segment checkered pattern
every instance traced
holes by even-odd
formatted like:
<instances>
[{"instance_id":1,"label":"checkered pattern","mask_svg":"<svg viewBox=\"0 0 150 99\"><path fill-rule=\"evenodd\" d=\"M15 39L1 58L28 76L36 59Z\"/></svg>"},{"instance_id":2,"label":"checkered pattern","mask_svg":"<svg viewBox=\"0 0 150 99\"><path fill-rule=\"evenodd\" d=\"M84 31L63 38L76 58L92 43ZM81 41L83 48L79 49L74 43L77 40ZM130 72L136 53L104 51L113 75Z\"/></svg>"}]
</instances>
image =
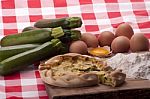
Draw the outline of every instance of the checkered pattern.
<instances>
[{"instance_id":1,"label":"checkered pattern","mask_svg":"<svg viewBox=\"0 0 150 99\"><path fill-rule=\"evenodd\" d=\"M133 28L135 33L144 33L149 39L150 37L150 0L0 0L0 37L1 39L4 35L8 35L17 33L21 32L22 29L27 26L33 26L34 22L40 19L45 18L57 18L69 16L77 16L82 18L83 20L83 24L81 28L79 29L83 32L82 33L86 32L90 32L95 34L99 34L101 32L106 30L109 31L114 31L118 25L124 22L128 22ZM37 66L30 65L26 70L22 71L19 73L4 77L0 76L0 99L6 99L4 98L11 99L47 99L48 97L46 93L44 85L40 78L39 74L37 70Z\"/></svg>"}]
</instances>

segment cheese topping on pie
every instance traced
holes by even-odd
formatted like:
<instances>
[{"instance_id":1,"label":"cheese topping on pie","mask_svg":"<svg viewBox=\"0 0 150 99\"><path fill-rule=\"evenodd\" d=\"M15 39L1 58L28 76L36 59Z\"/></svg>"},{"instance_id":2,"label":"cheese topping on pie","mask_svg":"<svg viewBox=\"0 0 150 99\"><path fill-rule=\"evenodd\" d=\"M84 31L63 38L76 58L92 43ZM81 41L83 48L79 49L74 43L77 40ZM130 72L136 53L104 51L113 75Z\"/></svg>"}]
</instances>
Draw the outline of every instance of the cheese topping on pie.
<instances>
[{"instance_id":1,"label":"cheese topping on pie","mask_svg":"<svg viewBox=\"0 0 150 99\"><path fill-rule=\"evenodd\" d=\"M106 85L117 86L124 82L125 78L125 74L121 73L121 71L118 71L114 74L119 74L122 78L123 79L117 78L116 78L117 76L110 75L113 74L115 70L114 70L110 67L105 64L104 60L101 60L98 58L91 57L86 55L74 54L64 54L66 55L62 55L56 56L47 61L43 64L42 63L39 67L40 74L44 70L46 71L44 75L44 76L42 74L42 78L43 77L48 77L49 75L49 70L50 72L51 80L56 80L60 79L66 82L65 79L66 77L64 76L73 75L74 75L74 79L78 79L79 80L77 85L79 86L79 84L80 80L84 79L84 81L88 80L88 79L83 77L83 75L87 75L88 74L89 79L90 77L91 74L93 77L93 74L97 75L98 79L97 82L94 84L101 83ZM91 79L94 81L96 81L97 80L93 80L94 78ZM83 84L82 86L84 86ZM83 79L80 79L81 78ZM73 79L72 80L73 82Z\"/></svg>"}]
</instances>

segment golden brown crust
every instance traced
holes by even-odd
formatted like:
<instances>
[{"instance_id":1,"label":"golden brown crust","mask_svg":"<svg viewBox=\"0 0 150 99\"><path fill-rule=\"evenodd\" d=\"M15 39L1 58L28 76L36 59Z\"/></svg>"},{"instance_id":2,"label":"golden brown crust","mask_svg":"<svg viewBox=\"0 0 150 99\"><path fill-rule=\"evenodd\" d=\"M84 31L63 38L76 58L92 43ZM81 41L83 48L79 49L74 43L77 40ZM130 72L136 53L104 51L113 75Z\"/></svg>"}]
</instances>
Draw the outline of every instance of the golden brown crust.
<instances>
[{"instance_id":1,"label":"golden brown crust","mask_svg":"<svg viewBox=\"0 0 150 99\"><path fill-rule=\"evenodd\" d=\"M54 79L52 76L52 72L50 70L48 71L44 70L40 72L42 80L46 83L54 86L63 87L79 87L88 86L97 85L98 83L98 76L96 74L92 74L88 73L80 75L81 76L73 75L68 75L70 74L62 76L57 78L58 79Z\"/></svg>"},{"instance_id":2,"label":"golden brown crust","mask_svg":"<svg viewBox=\"0 0 150 99\"><path fill-rule=\"evenodd\" d=\"M126 76L126 74L122 73L122 70L117 70L112 72L111 72L110 76L111 76L113 81L111 82L113 82L112 86L115 87L120 85L124 83Z\"/></svg>"},{"instance_id":3,"label":"golden brown crust","mask_svg":"<svg viewBox=\"0 0 150 99\"><path fill-rule=\"evenodd\" d=\"M79 87L96 85L100 82L103 84L110 85L114 87L117 86L121 85L124 81L126 76L120 71L116 71L112 70L112 68L108 66L102 61L96 58L85 55L78 54L74 53L67 53L67 54L55 56L45 62L40 64L39 68L40 76L41 74L41 79L46 83L54 86L63 87ZM72 64L74 61L76 64L77 60L80 64L81 66L82 67L82 60L85 64L83 64L83 68L81 68L80 68L76 65ZM103 79L103 74L101 74L104 73L106 78L112 80L110 80L111 82L106 81ZM63 67L67 67L67 66L70 68L66 70L67 71L62 70ZM66 60L69 64L69 66L68 65L68 64L63 64ZM86 68L86 63L88 65ZM72 70L74 70L75 69L74 73ZM67 70L70 70L69 73ZM102 73L100 72L102 71ZM102 78L100 78L101 76ZM62 67L59 67L60 66Z\"/></svg>"}]
</instances>

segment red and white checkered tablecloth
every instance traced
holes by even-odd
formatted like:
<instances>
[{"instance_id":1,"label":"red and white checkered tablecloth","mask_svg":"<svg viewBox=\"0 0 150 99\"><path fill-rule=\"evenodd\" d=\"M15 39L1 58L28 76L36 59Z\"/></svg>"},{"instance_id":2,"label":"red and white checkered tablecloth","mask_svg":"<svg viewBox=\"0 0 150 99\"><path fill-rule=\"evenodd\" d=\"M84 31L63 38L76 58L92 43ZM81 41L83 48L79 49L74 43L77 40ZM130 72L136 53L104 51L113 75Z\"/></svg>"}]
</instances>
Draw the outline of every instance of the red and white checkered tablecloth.
<instances>
[{"instance_id":1,"label":"red and white checkered tablecloth","mask_svg":"<svg viewBox=\"0 0 150 99\"><path fill-rule=\"evenodd\" d=\"M82 33L86 32L90 32L96 34L98 34L103 31L114 31L119 24L124 22L128 22L133 28L135 33L144 33L150 40L150 0L0 0L0 38L1 38L5 35L13 34L21 32L22 29L27 26L33 26L34 22L40 19L45 18L57 18L69 16L77 16L82 18L83 20L83 24L81 28L79 29L83 32ZM45 90L45 87L39 75L39 73L37 69L37 65L32 65L27 68L19 73L13 74L9 76L0 76L0 99L47 99L48 97Z\"/></svg>"}]
</instances>

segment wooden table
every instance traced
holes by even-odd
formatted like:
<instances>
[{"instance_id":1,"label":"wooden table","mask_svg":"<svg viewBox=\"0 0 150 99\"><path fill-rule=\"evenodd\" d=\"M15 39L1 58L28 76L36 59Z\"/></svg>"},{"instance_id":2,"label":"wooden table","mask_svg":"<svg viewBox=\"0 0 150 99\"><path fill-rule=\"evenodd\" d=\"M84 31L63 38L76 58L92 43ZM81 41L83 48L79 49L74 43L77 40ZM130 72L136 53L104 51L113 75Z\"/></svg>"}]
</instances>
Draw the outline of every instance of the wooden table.
<instances>
[{"instance_id":1,"label":"wooden table","mask_svg":"<svg viewBox=\"0 0 150 99\"><path fill-rule=\"evenodd\" d=\"M45 84L46 88L48 94L50 99L150 99L150 80L139 80L127 79L125 84L119 87L113 88L109 86L101 85L94 86L90 87L74 88L63 88L52 86Z\"/></svg>"}]
</instances>

